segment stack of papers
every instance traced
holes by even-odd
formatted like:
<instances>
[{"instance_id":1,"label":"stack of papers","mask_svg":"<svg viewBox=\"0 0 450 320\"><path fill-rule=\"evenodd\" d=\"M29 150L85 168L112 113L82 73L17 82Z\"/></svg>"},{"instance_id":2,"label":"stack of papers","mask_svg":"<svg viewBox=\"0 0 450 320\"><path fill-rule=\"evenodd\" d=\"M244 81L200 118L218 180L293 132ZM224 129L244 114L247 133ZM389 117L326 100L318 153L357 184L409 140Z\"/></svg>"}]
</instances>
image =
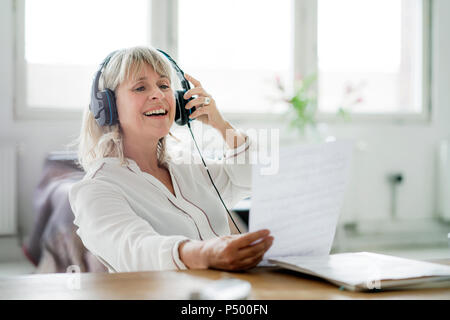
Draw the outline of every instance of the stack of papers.
<instances>
[{"instance_id":1,"label":"stack of papers","mask_svg":"<svg viewBox=\"0 0 450 320\"><path fill-rule=\"evenodd\" d=\"M443 265L366 252L358 253L345 253L319 257L297 256L287 257L276 259L270 259L269 262L288 269L319 277L352 291L363 291L372 290L426 288L440 286L450 287L450 266Z\"/></svg>"}]
</instances>

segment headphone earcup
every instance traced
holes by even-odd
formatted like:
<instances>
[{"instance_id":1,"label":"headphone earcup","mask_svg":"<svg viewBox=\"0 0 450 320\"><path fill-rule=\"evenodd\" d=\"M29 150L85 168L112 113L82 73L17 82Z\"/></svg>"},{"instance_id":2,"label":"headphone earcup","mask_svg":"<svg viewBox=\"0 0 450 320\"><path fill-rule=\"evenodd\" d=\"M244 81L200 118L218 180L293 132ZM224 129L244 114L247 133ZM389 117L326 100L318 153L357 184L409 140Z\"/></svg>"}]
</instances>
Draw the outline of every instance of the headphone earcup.
<instances>
[{"instance_id":1,"label":"headphone earcup","mask_svg":"<svg viewBox=\"0 0 450 320\"><path fill-rule=\"evenodd\" d=\"M183 91L177 90L174 94L176 104L175 109L175 122L179 125L181 126L185 124L183 115L182 110L184 107Z\"/></svg>"},{"instance_id":2,"label":"headphone earcup","mask_svg":"<svg viewBox=\"0 0 450 320\"><path fill-rule=\"evenodd\" d=\"M109 89L106 89L100 92L101 96L102 103L104 111L104 118L102 122L104 127L105 126L111 126L117 124L117 110L115 100L115 95L113 91Z\"/></svg>"},{"instance_id":3,"label":"headphone earcup","mask_svg":"<svg viewBox=\"0 0 450 320\"><path fill-rule=\"evenodd\" d=\"M96 121L99 126L109 126L114 125L118 123L118 115L116 106L115 93L111 90L107 89L96 93L98 95L93 95L91 99L90 109L92 112Z\"/></svg>"},{"instance_id":4,"label":"headphone earcup","mask_svg":"<svg viewBox=\"0 0 450 320\"><path fill-rule=\"evenodd\" d=\"M182 90L177 90L175 93L176 108L175 121L178 125L182 126L187 124L187 123L192 120L188 117L197 109L194 107L190 109L189 110L185 108L186 104L193 99L192 97L187 100L184 99L184 95L186 91Z\"/></svg>"},{"instance_id":5,"label":"headphone earcup","mask_svg":"<svg viewBox=\"0 0 450 320\"><path fill-rule=\"evenodd\" d=\"M109 124L110 126L115 125L118 123L118 113L116 103L115 92L109 89L106 89L102 92L104 92L107 98L108 104L108 108L109 118Z\"/></svg>"}]
</instances>

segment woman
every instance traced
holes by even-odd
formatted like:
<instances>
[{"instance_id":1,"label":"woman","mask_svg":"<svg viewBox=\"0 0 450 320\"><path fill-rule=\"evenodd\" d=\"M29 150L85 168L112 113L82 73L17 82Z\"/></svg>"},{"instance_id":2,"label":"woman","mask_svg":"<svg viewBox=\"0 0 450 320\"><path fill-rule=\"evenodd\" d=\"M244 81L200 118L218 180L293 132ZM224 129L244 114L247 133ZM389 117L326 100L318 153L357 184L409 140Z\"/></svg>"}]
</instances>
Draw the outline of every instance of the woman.
<instances>
[{"instance_id":1,"label":"woman","mask_svg":"<svg viewBox=\"0 0 450 320\"><path fill-rule=\"evenodd\" d=\"M87 173L83 179L72 187L69 197L79 235L85 246L105 264L111 272L146 270L191 269L213 268L227 270L245 270L257 265L274 240L266 230L243 234L231 234L232 225L201 163L194 159L188 164L170 158L166 149L166 138L175 118L175 99L172 87L171 70L168 60L153 48L136 47L121 50L114 53L104 68L100 80L99 89L110 88L115 94L119 123L111 126L99 126L88 108L85 112L79 142L79 161ZM213 99L192 76L185 76L195 87L185 93L185 100L195 96L185 107L198 109L190 116L218 130L229 146L228 157L248 157L249 142L247 137L232 127L220 114ZM212 177L225 202L230 205L249 195L251 174L249 164L241 165L228 164L224 161L207 163Z\"/></svg>"}]
</instances>

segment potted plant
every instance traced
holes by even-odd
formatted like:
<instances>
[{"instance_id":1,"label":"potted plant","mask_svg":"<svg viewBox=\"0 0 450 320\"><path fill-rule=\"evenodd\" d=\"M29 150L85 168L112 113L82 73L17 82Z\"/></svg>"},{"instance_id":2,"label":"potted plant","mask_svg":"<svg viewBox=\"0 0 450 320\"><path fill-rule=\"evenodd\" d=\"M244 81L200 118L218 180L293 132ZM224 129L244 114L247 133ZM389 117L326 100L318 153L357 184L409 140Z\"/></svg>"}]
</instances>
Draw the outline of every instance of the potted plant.
<instances>
[{"instance_id":1,"label":"potted plant","mask_svg":"<svg viewBox=\"0 0 450 320\"><path fill-rule=\"evenodd\" d=\"M294 86L294 94L288 94L286 89L281 80L277 75L276 80L276 85L282 96L281 100L289 105L285 115L288 120L291 129L295 129L303 140L317 142L324 141L327 137L328 126L324 123L319 123L317 119L318 109L316 87L317 75L313 74L303 78L297 76ZM347 84L341 101L336 112L336 116L343 121L350 121L351 117L351 110L357 105L362 103L361 91L366 84L362 81L359 85L355 86L351 84Z\"/></svg>"}]
</instances>

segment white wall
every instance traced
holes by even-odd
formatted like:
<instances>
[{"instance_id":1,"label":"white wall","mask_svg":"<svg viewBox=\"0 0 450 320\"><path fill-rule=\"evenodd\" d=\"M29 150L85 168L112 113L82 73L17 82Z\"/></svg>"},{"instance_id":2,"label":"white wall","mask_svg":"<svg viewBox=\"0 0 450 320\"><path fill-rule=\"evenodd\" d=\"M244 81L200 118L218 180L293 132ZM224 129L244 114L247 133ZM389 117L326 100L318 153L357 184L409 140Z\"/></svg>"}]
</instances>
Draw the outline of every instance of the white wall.
<instances>
[{"instance_id":1,"label":"white wall","mask_svg":"<svg viewBox=\"0 0 450 320\"><path fill-rule=\"evenodd\" d=\"M431 123L427 124L404 125L384 124L354 123L345 126L339 125L331 126L331 132L340 137L355 137L367 143L368 149L366 153L358 155L358 169L354 174L353 190L356 190L345 213L346 218L357 216L360 220L388 219L389 214L389 190L385 177L390 171L401 171L406 178L399 191L399 199L398 214L400 218L411 218L418 219L431 217L435 210L435 191L434 160L436 144L442 139L450 137L450 0L434 0L433 81L433 114ZM80 121L47 121L15 120L13 112L14 54L14 25L11 0L0 1L0 141L15 141L23 147L19 157L18 198L19 224L22 234L27 235L31 232L34 219L32 204L32 195L39 178L44 159L47 152L61 149L78 134ZM0 247L5 240L0 237ZM251 127L247 122L244 127Z\"/></svg>"}]
</instances>

